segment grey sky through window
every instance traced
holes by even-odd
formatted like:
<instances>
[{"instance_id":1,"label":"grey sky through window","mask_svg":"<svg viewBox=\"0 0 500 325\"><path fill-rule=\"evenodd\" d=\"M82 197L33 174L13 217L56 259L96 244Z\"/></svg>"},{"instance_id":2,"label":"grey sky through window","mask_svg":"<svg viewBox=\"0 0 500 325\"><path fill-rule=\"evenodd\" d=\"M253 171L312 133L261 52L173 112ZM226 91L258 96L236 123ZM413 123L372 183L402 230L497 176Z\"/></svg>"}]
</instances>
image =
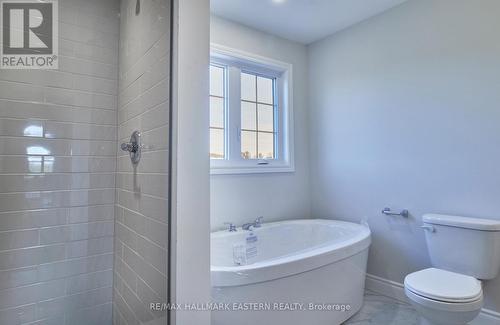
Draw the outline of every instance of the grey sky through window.
<instances>
[{"instance_id":1,"label":"grey sky through window","mask_svg":"<svg viewBox=\"0 0 500 325\"><path fill-rule=\"evenodd\" d=\"M244 159L275 159L275 126L274 79L253 74L246 72L241 72L241 154Z\"/></svg>"},{"instance_id":2,"label":"grey sky through window","mask_svg":"<svg viewBox=\"0 0 500 325\"><path fill-rule=\"evenodd\" d=\"M211 65L210 68L210 158L217 159L221 159L225 158L225 127L224 123L225 115L225 69L219 66Z\"/></svg>"}]
</instances>

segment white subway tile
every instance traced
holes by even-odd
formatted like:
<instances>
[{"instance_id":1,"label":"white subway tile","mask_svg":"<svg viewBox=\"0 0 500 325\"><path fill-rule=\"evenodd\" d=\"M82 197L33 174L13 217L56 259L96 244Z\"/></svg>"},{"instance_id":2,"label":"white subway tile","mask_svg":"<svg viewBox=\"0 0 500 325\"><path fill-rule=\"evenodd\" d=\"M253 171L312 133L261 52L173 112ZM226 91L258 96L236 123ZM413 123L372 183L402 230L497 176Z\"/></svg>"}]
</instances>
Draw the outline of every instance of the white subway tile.
<instances>
[{"instance_id":1,"label":"white subway tile","mask_svg":"<svg viewBox=\"0 0 500 325\"><path fill-rule=\"evenodd\" d=\"M56 71L6 71L0 75L0 310L0 324L25 323L51 325L110 325L111 317L113 255L115 255L115 324L139 325L139 320L156 324L165 314L154 314L147 308L151 299L166 299L166 265L168 174L168 18L168 9L159 2L143 3L141 20L134 15L135 1L121 1L121 24L118 17L119 0L66 0L60 2L60 69ZM129 157L118 151L117 138L128 140L129 134L135 129L142 130L146 145L134 185ZM119 28L122 34L122 43L118 43ZM114 175L116 167L120 173Z\"/></svg>"},{"instance_id":2,"label":"white subway tile","mask_svg":"<svg viewBox=\"0 0 500 325\"><path fill-rule=\"evenodd\" d=\"M114 270L121 278L132 290L136 290L137 282L137 275L132 268L121 259L121 257L117 257L115 260L115 270ZM118 290L123 293L123 287L119 285Z\"/></svg>"},{"instance_id":3,"label":"white subway tile","mask_svg":"<svg viewBox=\"0 0 500 325\"><path fill-rule=\"evenodd\" d=\"M48 318L63 314L70 316L83 310L111 302L111 298L112 290L111 286L106 286L108 287L99 288L75 294L57 297L58 298L41 301L37 304L37 316L40 318Z\"/></svg>"},{"instance_id":4,"label":"white subway tile","mask_svg":"<svg viewBox=\"0 0 500 325\"><path fill-rule=\"evenodd\" d=\"M65 122L86 123L91 123L103 125L114 125L116 122L116 112L109 110L79 107L63 106L51 104L19 102L0 98L0 117L13 118L40 119Z\"/></svg>"},{"instance_id":5,"label":"white subway tile","mask_svg":"<svg viewBox=\"0 0 500 325\"><path fill-rule=\"evenodd\" d=\"M89 205L110 204L114 203L114 189L88 189L84 190L58 191L47 191L16 193L0 193L0 212L8 212L21 210L68 207L73 207Z\"/></svg>"},{"instance_id":6,"label":"white subway tile","mask_svg":"<svg viewBox=\"0 0 500 325\"><path fill-rule=\"evenodd\" d=\"M22 249L3 251L0 252L0 270L5 270L19 268L63 260L65 257L65 249L64 245L49 245L51 246L46 246Z\"/></svg>"},{"instance_id":7,"label":"white subway tile","mask_svg":"<svg viewBox=\"0 0 500 325\"><path fill-rule=\"evenodd\" d=\"M117 80L112 80L101 78L83 75L79 75L74 77L75 80L74 85L74 89L79 90L87 91L95 93L101 93L111 95L117 95L117 90L118 84Z\"/></svg>"},{"instance_id":8,"label":"white subway tile","mask_svg":"<svg viewBox=\"0 0 500 325\"><path fill-rule=\"evenodd\" d=\"M66 258L72 258L96 255L107 253L113 253L113 237L111 234L110 236L78 241L70 242L66 244Z\"/></svg>"},{"instance_id":9,"label":"white subway tile","mask_svg":"<svg viewBox=\"0 0 500 325\"><path fill-rule=\"evenodd\" d=\"M38 282L37 268L35 266L29 267L16 269L12 270L0 271L0 289L14 288L16 287L29 285Z\"/></svg>"},{"instance_id":10,"label":"white subway tile","mask_svg":"<svg viewBox=\"0 0 500 325\"><path fill-rule=\"evenodd\" d=\"M139 211L144 215L150 218L156 219L161 222L166 222L167 220L168 203L166 199L159 198L143 195L139 198L136 197L133 192L124 191L123 189L118 192L118 204L123 206L130 210Z\"/></svg>"},{"instance_id":11,"label":"white subway tile","mask_svg":"<svg viewBox=\"0 0 500 325\"><path fill-rule=\"evenodd\" d=\"M0 309L18 306L38 302L38 301L52 298L64 295L65 288L65 284L64 280L54 280L56 281L43 282L32 285L10 289L0 291Z\"/></svg>"},{"instance_id":12,"label":"white subway tile","mask_svg":"<svg viewBox=\"0 0 500 325\"><path fill-rule=\"evenodd\" d=\"M102 254L104 255L99 255L74 259L64 260L53 263L49 263L41 265L38 268L40 281L44 281L53 279L57 279L75 275L100 271L111 269L113 265L113 254Z\"/></svg>"},{"instance_id":13,"label":"white subway tile","mask_svg":"<svg viewBox=\"0 0 500 325\"><path fill-rule=\"evenodd\" d=\"M45 228L40 229L40 243L43 245L73 241L111 236L113 236L114 225L112 221L107 221L105 222L85 223Z\"/></svg>"},{"instance_id":14,"label":"white subway tile","mask_svg":"<svg viewBox=\"0 0 500 325\"><path fill-rule=\"evenodd\" d=\"M159 271L164 274L168 273L167 272L167 253L166 249L160 247L150 241L144 237L140 236L139 235L137 243L137 252L142 256L145 261L155 267Z\"/></svg>"},{"instance_id":15,"label":"white subway tile","mask_svg":"<svg viewBox=\"0 0 500 325\"><path fill-rule=\"evenodd\" d=\"M25 305L18 307L0 310L0 324L22 324L34 321L36 320L36 304L28 304L30 305Z\"/></svg>"},{"instance_id":16,"label":"white subway tile","mask_svg":"<svg viewBox=\"0 0 500 325\"><path fill-rule=\"evenodd\" d=\"M36 173L69 173L73 172L78 173L84 173L93 172L97 173L108 172L114 172L116 161L115 157L87 157L83 156L71 157L58 157L50 156L50 164L44 164L42 169L41 160L33 159L28 156L23 157L15 156L0 156L0 173L27 173L31 174Z\"/></svg>"},{"instance_id":17,"label":"white subway tile","mask_svg":"<svg viewBox=\"0 0 500 325\"><path fill-rule=\"evenodd\" d=\"M100 205L98 206L90 206L70 208L69 213L69 223L81 223L101 221L112 221L114 214L114 205Z\"/></svg>"},{"instance_id":18,"label":"white subway tile","mask_svg":"<svg viewBox=\"0 0 500 325\"><path fill-rule=\"evenodd\" d=\"M123 319L126 320L126 325L139 325L140 323L137 319L135 314L134 313L127 304L123 298L120 293L118 293L116 289L115 292L114 297L113 304L114 302L114 307L118 309L119 312L123 315Z\"/></svg>"},{"instance_id":19,"label":"white subway tile","mask_svg":"<svg viewBox=\"0 0 500 325\"><path fill-rule=\"evenodd\" d=\"M4 231L26 229L62 225L66 224L69 212L68 209L50 209L48 210L25 211L0 213L0 229Z\"/></svg>"},{"instance_id":20,"label":"white subway tile","mask_svg":"<svg viewBox=\"0 0 500 325\"><path fill-rule=\"evenodd\" d=\"M65 320L64 315L57 315L57 316L46 318L39 320L38 320L35 322L29 323L29 325L65 325Z\"/></svg>"},{"instance_id":21,"label":"white subway tile","mask_svg":"<svg viewBox=\"0 0 500 325\"><path fill-rule=\"evenodd\" d=\"M0 192L14 192L37 191L80 189L86 189L90 188L94 189L111 187L114 182L114 174L97 174L83 173L57 174L46 173L42 174L12 175L0 175Z\"/></svg>"},{"instance_id":22,"label":"white subway tile","mask_svg":"<svg viewBox=\"0 0 500 325\"><path fill-rule=\"evenodd\" d=\"M117 66L108 64L99 63L91 61L78 58L60 56L59 61L59 69L62 71L77 74L79 74L96 77L106 78L110 80L115 80L117 77Z\"/></svg>"},{"instance_id":23,"label":"white subway tile","mask_svg":"<svg viewBox=\"0 0 500 325\"><path fill-rule=\"evenodd\" d=\"M5 99L20 101L40 102L44 102L43 91L43 87L35 86L31 84L17 83L5 81L0 80L0 98Z\"/></svg>"},{"instance_id":24,"label":"white subway tile","mask_svg":"<svg viewBox=\"0 0 500 325\"><path fill-rule=\"evenodd\" d=\"M130 248L134 250L137 250L137 234L122 224L120 223L115 223L115 229L116 233L115 234L116 236L120 241L124 243Z\"/></svg>"},{"instance_id":25,"label":"white subway tile","mask_svg":"<svg viewBox=\"0 0 500 325\"><path fill-rule=\"evenodd\" d=\"M61 155L68 156L112 156L116 148L116 144L114 141L96 140L71 140L38 138L20 138L0 137L0 149L4 155L21 155L44 156L57 156Z\"/></svg>"},{"instance_id":26,"label":"white subway tile","mask_svg":"<svg viewBox=\"0 0 500 325\"><path fill-rule=\"evenodd\" d=\"M66 279L66 293L69 295L73 294L87 291L104 287L111 287L113 280L113 274L112 270L106 270L98 272L85 274L72 277Z\"/></svg>"},{"instance_id":27,"label":"white subway tile","mask_svg":"<svg viewBox=\"0 0 500 325\"><path fill-rule=\"evenodd\" d=\"M0 251L22 248L28 247L37 246L39 241L38 238L38 230L21 230L17 231L0 231Z\"/></svg>"},{"instance_id":28,"label":"white subway tile","mask_svg":"<svg viewBox=\"0 0 500 325\"><path fill-rule=\"evenodd\" d=\"M166 288L166 276L159 271L150 264L148 263L140 256L135 252L124 246L124 262L131 267L132 270L152 288L157 289L156 293L161 296L164 288Z\"/></svg>"},{"instance_id":29,"label":"white subway tile","mask_svg":"<svg viewBox=\"0 0 500 325\"><path fill-rule=\"evenodd\" d=\"M95 325L112 324L112 306L111 302L106 304L100 305L75 311L67 315L66 320L66 325Z\"/></svg>"},{"instance_id":30,"label":"white subway tile","mask_svg":"<svg viewBox=\"0 0 500 325\"><path fill-rule=\"evenodd\" d=\"M65 0L59 2L59 54L60 68L56 70L4 70L0 75L0 324L75 325L111 325L114 215L117 119L119 0Z\"/></svg>"}]
</instances>

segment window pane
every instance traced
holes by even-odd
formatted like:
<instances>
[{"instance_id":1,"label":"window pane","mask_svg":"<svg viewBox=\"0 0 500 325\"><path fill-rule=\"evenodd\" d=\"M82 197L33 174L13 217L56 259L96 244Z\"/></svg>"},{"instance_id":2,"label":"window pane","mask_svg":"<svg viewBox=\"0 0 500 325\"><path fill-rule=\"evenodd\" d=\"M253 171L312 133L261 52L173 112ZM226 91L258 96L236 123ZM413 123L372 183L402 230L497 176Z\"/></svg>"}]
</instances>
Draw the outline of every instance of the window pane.
<instances>
[{"instance_id":1,"label":"window pane","mask_svg":"<svg viewBox=\"0 0 500 325\"><path fill-rule=\"evenodd\" d=\"M219 67L215 66L210 66L210 95L223 97L224 95L224 68Z\"/></svg>"},{"instance_id":2,"label":"window pane","mask_svg":"<svg viewBox=\"0 0 500 325\"><path fill-rule=\"evenodd\" d=\"M249 74L245 73L241 73L241 99L244 100L252 101L256 102L256 76L254 75Z\"/></svg>"},{"instance_id":3,"label":"window pane","mask_svg":"<svg viewBox=\"0 0 500 325\"><path fill-rule=\"evenodd\" d=\"M265 105L259 104L258 107L258 129L259 131L263 131L274 132L274 107L269 105Z\"/></svg>"},{"instance_id":4,"label":"window pane","mask_svg":"<svg viewBox=\"0 0 500 325\"><path fill-rule=\"evenodd\" d=\"M210 156L211 158L222 159L224 158L224 130L218 129L210 129Z\"/></svg>"},{"instance_id":5,"label":"window pane","mask_svg":"<svg viewBox=\"0 0 500 325\"><path fill-rule=\"evenodd\" d=\"M210 97L210 127L214 127L223 128L224 126L224 102L222 98L214 97Z\"/></svg>"},{"instance_id":6,"label":"window pane","mask_svg":"<svg viewBox=\"0 0 500 325\"><path fill-rule=\"evenodd\" d=\"M247 130L257 130L256 127L256 118L257 120L256 111L256 104L252 103L245 102L241 102L241 128Z\"/></svg>"},{"instance_id":7,"label":"window pane","mask_svg":"<svg viewBox=\"0 0 500 325\"><path fill-rule=\"evenodd\" d=\"M267 133L259 132L258 135L258 148L259 152L258 155L259 159L274 159L274 134L272 133Z\"/></svg>"},{"instance_id":8,"label":"window pane","mask_svg":"<svg viewBox=\"0 0 500 325\"><path fill-rule=\"evenodd\" d=\"M272 105L274 104L273 97L273 79L262 77L258 76L260 77L257 77L257 86L258 102L264 103Z\"/></svg>"},{"instance_id":9,"label":"window pane","mask_svg":"<svg viewBox=\"0 0 500 325\"><path fill-rule=\"evenodd\" d=\"M257 149L256 142L256 137L257 133L252 131L242 131L241 138L241 154L244 159L256 159L257 154L256 153Z\"/></svg>"}]
</instances>

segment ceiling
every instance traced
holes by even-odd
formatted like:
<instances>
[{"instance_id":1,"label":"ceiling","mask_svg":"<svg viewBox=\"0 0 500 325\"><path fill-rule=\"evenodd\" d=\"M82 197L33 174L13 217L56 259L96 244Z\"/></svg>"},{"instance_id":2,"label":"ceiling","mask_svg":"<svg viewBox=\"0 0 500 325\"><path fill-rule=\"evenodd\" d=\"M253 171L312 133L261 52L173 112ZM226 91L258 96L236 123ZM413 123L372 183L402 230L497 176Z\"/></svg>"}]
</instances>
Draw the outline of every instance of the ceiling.
<instances>
[{"instance_id":1,"label":"ceiling","mask_svg":"<svg viewBox=\"0 0 500 325\"><path fill-rule=\"evenodd\" d=\"M307 44L311 43L387 10L408 0L211 0L211 10L213 14L271 34L302 43Z\"/></svg>"}]
</instances>

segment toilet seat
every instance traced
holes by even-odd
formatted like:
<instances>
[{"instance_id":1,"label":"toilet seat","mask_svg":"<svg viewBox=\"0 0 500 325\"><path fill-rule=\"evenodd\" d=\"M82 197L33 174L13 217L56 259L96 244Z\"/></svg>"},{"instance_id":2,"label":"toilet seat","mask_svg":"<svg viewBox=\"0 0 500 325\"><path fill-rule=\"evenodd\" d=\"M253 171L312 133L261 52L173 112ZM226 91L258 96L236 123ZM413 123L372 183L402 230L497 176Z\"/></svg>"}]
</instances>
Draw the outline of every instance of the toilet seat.
<instances>
[{"instance_id":1,"label":"toilet seat","mask_svg":"<svg viewBox=\"0 0 500 325\"><path fill-rule=\"evenodd\" d=\"M404 284L407 291L428 300L450 304L464 304L482 301L482 291L481 282L473 277L444 270L434 268L430 268L409 274L405 279Z\"/></svg>"},{"instance_id":2,"label":"toilet seat","mask_svg":"<svg viewBox=\"0 0 500 325\"><path fill-rule=\"evenodd\" d=\"M453 313L468 312L480 311L482 307L483 303L483 298L481 295L477 301L459 303L455 302L451 303L430 299L419 295L411 291L407 288L405 288L405 293L407 297L414 306L421 306L429 310L433 310L443 312Z\"/></svg>"}]
</instances>

